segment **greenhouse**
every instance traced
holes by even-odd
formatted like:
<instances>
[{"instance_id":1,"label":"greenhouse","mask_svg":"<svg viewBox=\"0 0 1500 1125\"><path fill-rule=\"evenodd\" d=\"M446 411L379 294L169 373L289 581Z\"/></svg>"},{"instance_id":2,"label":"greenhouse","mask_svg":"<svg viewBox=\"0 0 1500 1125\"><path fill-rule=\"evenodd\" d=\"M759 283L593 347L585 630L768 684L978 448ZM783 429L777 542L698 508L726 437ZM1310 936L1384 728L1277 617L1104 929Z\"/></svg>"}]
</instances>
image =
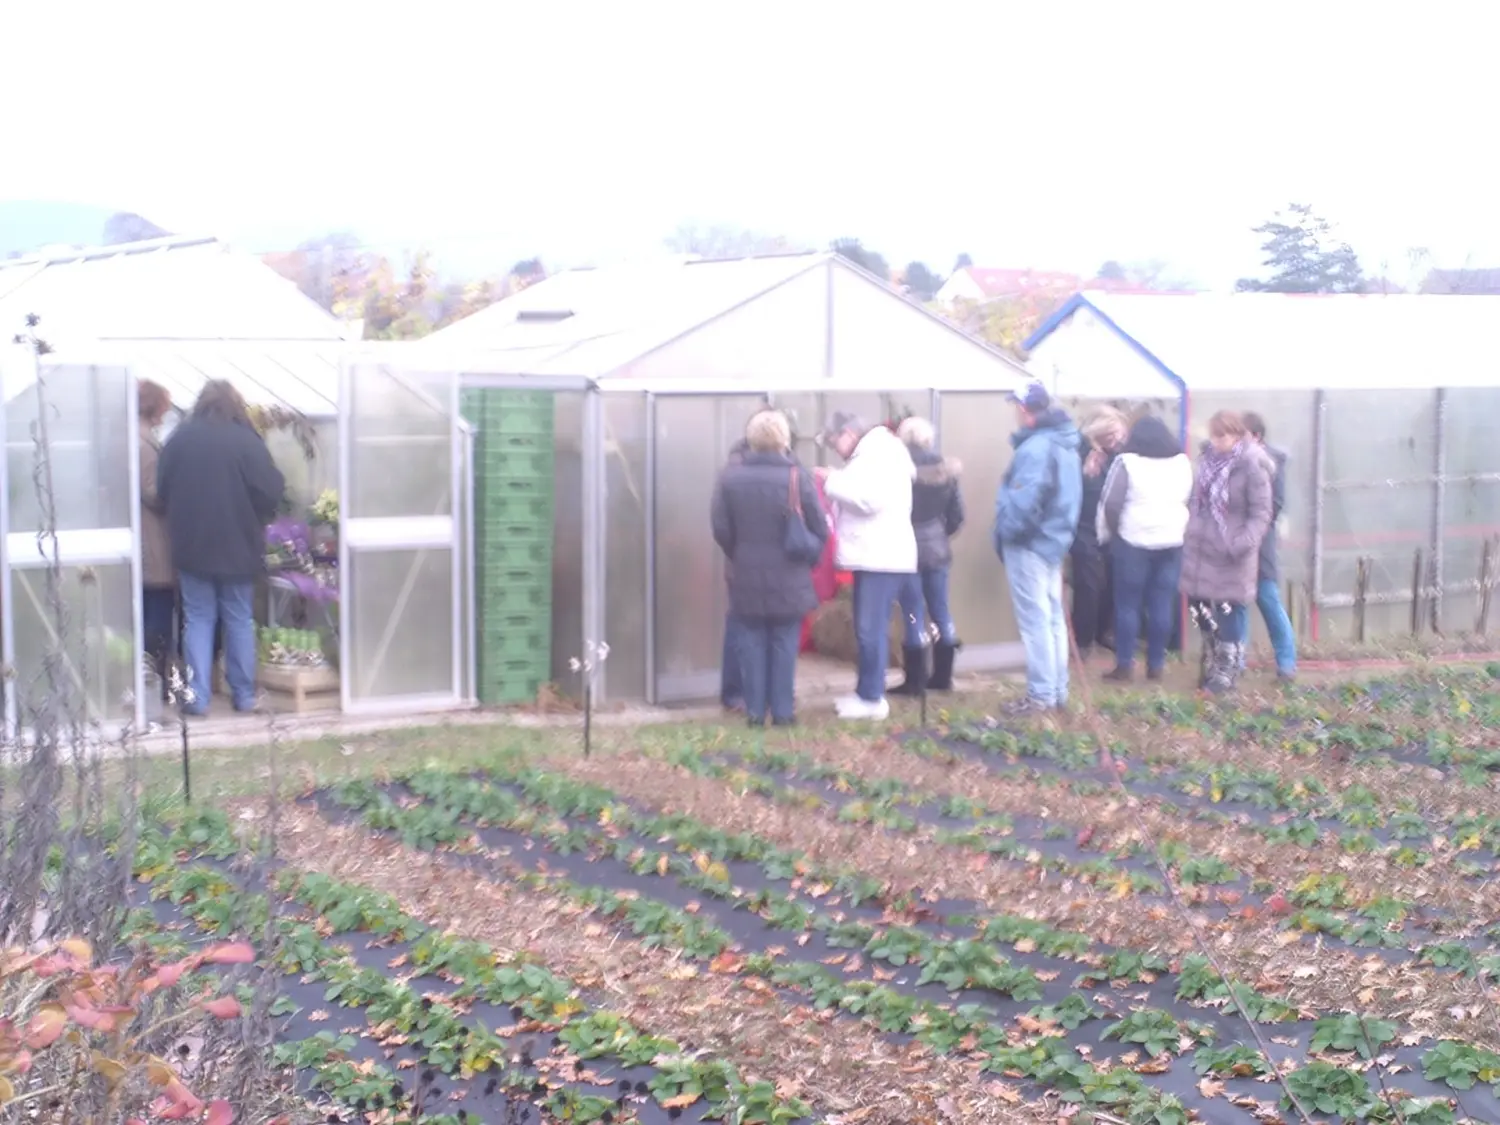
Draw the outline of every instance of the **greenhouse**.
<instances>
[{"instance_id":1,"label":"greenhouse","mask_svg":"<svg viewBox=\"0 0 1500 1125\"><path fill-rule=\"evenodd\" d=\"M708 530L708 511L715 478L750 414L768 402L788 411L795 426L799 458L811 465L824 456L812 439L831 412L851 409L874 421L915 412L935 420L945 452L961 460L970 524L955 542L952 604L965 644L960 666L973 670L1013 667L1021 660L1010 605L987 528L997 486L1008 460L1014 417L1004 398L1026 375L1015 361L964 334L836 255L816 253L721 261L678 260L562 273L433 335L417 348L477 354L514 378L487 380L494 389L550 388L556 403L551 603L552 681L567 691L580 683L572 664L593 662L596 690L607 699L661 704L713 698L717 694L726 603L723 560ZM480 498L475 528L479 566L504 568L518 548L510 535L486 545L490 503ZM484 604L498 595L491 578L479 577L479 678L488 680L486 653L503 624ZM478 425L475 454L482 465L494 459L485 449L516 440ZM606 661L589 660L601 641L609 646ZM593 492L578 487L593 472L599 473ZM568 506L579 495L587 497L581 510ZM481 466L475 490L486 487Z\"/></svg>"},{"instance_id":2,"label":"greenhouse","mask_svg":"<svg viewBox=\"0 0 1500 1125\"><path fill-rule=\"evenodd\" d=\"M1311 641L1370 641L1389 635L1461 634L1482 630L1500 566L1500 446L1493 441L1494 420L1500 416L1500 372L1493 331L1500 298L1482 296L1213 294L1091 295L1074 296L1027 341L1029 368L1061 397L1079 404L1102 401L1155 408L1177 425L1190 451L1204 439L1208 419L1221 408L1257 412L1267 420L1269 442L1287 451L1286 507L1280 522L1282 576L1298 630Z\"/></svg>"},{"instance_id":3,"label":"greenhouse","mask_svg":"<svg viewBox=\"0 0 1500 1125\"><path fill-rule=\"evenodd\" d=\"M5 394L5 657L16 670L7 713L19 721L56 633L46 574L55 549L69 625L67 673L87 689L94 719L153 718L156 690L137 655L141 634L137 380L155 380L185 407L208 378L226 377L243 390L288 479L287 512L267 536L272 576L258 606L272 649L262 655L261 680L291 709L418 712L473 705L534 702L549 690L576 697L589 681L596 700L663 703L711 698L717 690L725 603L723 566L706 521L713 480L751 412L770 401L793 415L804 460L820 459L812 437L833 410L855 410L876 421L911 412L933 416L948 454L960 458L971 524L955 543L953 598L968 670L1014 666L1020 651L987 525L1014 421L1004 395L1025 376L1020 367L833 255L811 254L721 262L676 261L560 274L417 344L358 344L339 339L274 338L174 331L159 339L69 335L43 357L17 346L2 357ZM58 536L47 536L39 481L49 474ZM291 649L317 670L284 668L276 654Z\"/></svg>"}]
</instances>

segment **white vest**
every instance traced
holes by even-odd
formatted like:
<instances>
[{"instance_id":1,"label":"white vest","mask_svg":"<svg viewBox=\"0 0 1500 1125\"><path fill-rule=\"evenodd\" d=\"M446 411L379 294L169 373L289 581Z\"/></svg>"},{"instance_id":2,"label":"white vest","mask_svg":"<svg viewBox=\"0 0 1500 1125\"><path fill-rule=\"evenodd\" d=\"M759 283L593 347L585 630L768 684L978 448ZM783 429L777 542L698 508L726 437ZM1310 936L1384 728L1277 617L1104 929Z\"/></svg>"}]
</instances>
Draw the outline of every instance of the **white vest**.
<instances>
[{"instance_id":1,"label":"white vest","mask_svg":"<svg viewBox=\"0 0 1500 1125\"><path fill-rule=\"evenodd\" d=\"M1156 550L1182 546L1189 514L1188 505L1194 482L1193 467L1185 453L1168 458L1148 458L1133 454L1125 454L1120 457L1120 468L1127 476L1127 493L1119 519L1118 532L1121 539L1138 548ZM1102 502L1098 521L1105 522Z\"/></svg>"}]
</instances>

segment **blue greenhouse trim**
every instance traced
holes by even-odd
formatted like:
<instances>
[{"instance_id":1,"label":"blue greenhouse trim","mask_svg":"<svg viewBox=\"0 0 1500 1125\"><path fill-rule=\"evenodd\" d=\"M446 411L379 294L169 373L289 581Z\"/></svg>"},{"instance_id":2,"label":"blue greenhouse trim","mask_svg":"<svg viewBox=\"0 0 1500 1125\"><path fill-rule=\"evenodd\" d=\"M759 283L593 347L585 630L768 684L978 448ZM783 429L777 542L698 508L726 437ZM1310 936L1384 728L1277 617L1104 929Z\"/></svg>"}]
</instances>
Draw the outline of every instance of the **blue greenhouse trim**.
<instances>
[{"instance_id":1,"label":"blue greenhouse trim","mask_svg":"<svg viewBox=\"0 0 1500 1125\"><path fill-rule=\"evenodd\" d=\"M1086 309L1097 318L1123 342L1155 369L1177 389L1180 406L1179 439L1186 449L1188 435L1189 388L1186 381L1165 364L1147 348L1123 329L1110 317L1089 300L1082 292L1072 296L1041 325L1023 344L1023 348L1029 352L1081 308Z\"/></svg>"}]
</instances>

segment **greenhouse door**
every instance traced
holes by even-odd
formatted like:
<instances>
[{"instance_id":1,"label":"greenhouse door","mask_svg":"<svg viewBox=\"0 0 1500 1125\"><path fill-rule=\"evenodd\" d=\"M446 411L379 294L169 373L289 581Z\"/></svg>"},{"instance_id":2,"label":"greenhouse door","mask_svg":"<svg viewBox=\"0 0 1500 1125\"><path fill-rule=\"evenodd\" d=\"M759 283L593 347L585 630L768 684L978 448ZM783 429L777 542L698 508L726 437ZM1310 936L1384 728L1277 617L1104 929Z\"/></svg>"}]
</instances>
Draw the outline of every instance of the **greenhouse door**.
<instances>
[{"instance_id":1,"label":"greenhouse door","mask_svg":"<svg viewBox=\"0 0 1500 1125\"><path fill-rule=\"evenodd\" d=\"M98 723L110 734L143 720L143 663L140 658L139 453L135 379L125 365L103 366L52 360L40 366L31 350L17 346L3 359L3 426L6 444L3 477L3 647L5 664L16 672L7 685L5 716L9 730L35 729L44 707L64 738L70 723Z\"/></svg>"},{"instance_id":2,"label":"greenhouse door","mask_svg":"<svg viewBox=\"0 0 1500 1125\"><path fill-rule=\"evenodd\" d=\"M457 410L458 379L453 373L412 372L369 361L342 363L340 381L340 661L342 706L347 711L431 710L464 704L468 652L462 623L466 578L461 549L465 505L463 432Z\"/></svg>"},{"instance_id":3,"label":"greenhouse door","mask_svg":"<svg viewBox=\"0 0 1500 1125\"><path fill-rule=\"evenodd\" d=\"M731 447L743 436L746 420L766 403L763 395L672 395L654 395L649 401L653 508L651 529L652 565L650 605L653 625L649 643L652 679L648 683L648 700L656 705L714 698L719 692L728 601L723 554L714 542L708 519L714 489Z\"/></svg>"}]
</instances>

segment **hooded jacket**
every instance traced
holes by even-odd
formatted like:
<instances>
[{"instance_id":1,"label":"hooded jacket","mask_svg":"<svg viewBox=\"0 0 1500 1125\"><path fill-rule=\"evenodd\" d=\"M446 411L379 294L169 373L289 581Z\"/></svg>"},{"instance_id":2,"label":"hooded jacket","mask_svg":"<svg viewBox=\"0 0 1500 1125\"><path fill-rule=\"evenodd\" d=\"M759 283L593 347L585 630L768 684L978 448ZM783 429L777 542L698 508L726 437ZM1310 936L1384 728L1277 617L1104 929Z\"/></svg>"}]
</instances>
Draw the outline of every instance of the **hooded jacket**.
<instances>
[{"instance_id":1,"label":"hooded jacket","mask_svg":"<svg viewBox=\"0 0 1500 1125\"><path fill-rule=\"evenodd\" d=\"M1276 447L1264 444L1263 450L1271 459L1273 467L1271 523L1260 546L1258 578L1262 581L1279 581L1278 525L1285 501L1285 474L1288 457L1286 452Z\"/></svg>"},{"instance_id":2,"label":"hooded jacket","mask_svg":"<svg viewBox=\"0 0 1500 1125\"><path fill-rule=\"evenodd\" d=\"M1013 459L1003 479L997 496L994 537L997 553L1016 548L1034 551L1050 564L1060 564L1074 542L1082 504L1082 466L1079 452L1082 436L1067 414L1055 407L1038 417L1032 426L1017 431L1011 438L1014 449Z\"/></svg>"},{"instance_id":3,"label":"hooded jacket","mask_svg":"<svg viewBox=\"0 0 1500 1125\"><path fill-rule=\"evenodd\" d=\"M917 471L913 487L912 521L917 542L919 569L924 570L937 569L951 565L953 556L950 539L964 525L965 511L959 484L960 464L956 459L946 458L931 449L916 449L910 452Z\"/></svg>"},{"instance_id":4,"label":"hooded jacket","mask_svg":"<svg viewBox=\"0 0 1500 1125\"><path fill-rule=\"evenodd\" d=\"M897 573L915 573L918 569L916 540L912 520L913 482L917 472L907 447L888 427L878 425L862 436L845 467L829 471L825 483L825 494L835 506L838 566L843 570Z\"/></svg>"}]
</instances>

